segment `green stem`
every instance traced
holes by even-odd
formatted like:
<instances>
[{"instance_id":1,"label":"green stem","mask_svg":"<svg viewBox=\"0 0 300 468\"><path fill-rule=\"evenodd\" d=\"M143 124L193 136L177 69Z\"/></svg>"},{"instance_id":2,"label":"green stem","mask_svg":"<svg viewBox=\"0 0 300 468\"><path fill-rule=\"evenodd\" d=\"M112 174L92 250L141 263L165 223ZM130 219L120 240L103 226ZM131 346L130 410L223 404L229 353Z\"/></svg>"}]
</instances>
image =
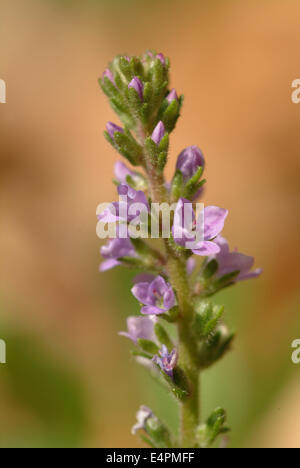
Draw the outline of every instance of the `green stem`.
<instances>
[{"instance_id":1,"label":"green stem","mask_svg":"<svg viewBox=\"0 0 300 468\"><path fill-rule=\"evenodd\" d=\"M196 352L194 339L191 332L192 327L193 311L191 304L190 290L186 270L186 263L179 259L172 257L168 257L168 262L170 281L177 294L180 312L178 324L179 352L179 363L186 375L188 379L190 390L190 396L181 404L180 413L180 437L181 446L187 448L193 448L195 445L195 429L199 422L199 371L195 360Z\"/></svg>"},{"instance_id":2,"label":"green stem","mask_svg":"<svg viewBox=\"0 0 300 468\"><path fill-rule=\"evenodd\" d=\"M166 238L165 245L167 256L167 270L169 274L170 282L177 294L179 310L178 330L179 348L179 364L188 378L190 393L187 399L181 403L180 412L180 443L182 447L191 448L195 447L195 429L199 422L199 371L195 361L196 352L194 339L191 332L192 328L193 310L192 305L191 292L188 280L186 268L186 260L178 257L170 245L170 241ZM152 200L157 203L167 202L169 198L163 175L158 173L146 159L146 170L148 175Z\"/></svg>"}]
</instances>

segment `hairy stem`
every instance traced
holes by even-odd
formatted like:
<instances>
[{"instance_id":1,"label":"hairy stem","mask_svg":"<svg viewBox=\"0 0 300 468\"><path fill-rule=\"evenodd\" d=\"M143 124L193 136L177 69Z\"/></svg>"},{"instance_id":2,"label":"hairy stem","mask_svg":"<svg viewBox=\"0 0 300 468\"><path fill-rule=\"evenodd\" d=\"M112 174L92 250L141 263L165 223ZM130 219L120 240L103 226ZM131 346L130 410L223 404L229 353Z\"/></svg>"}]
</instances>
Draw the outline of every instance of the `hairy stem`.
<instances>
[{"instance_id":1,"label":"hairy stem","mask_svg":"<svg viewBox=\"0 0 300 468\"><path fill-rule=\"evenodd\" d=\"M195 342L191 332L192 328L193 311L192 304L191 293L186 270L186 260L177 256L170 245L169 240L165 239L165 246L167 257L167 268L170 282L177 294L179 310L178 332L179 346L179 363L188 379L190 390L190 395L185 401L181 403L180 412L180 443L182 447L191 448L195 446L195 429L199 422L199 371L195 362L194 356L196 355ZM147 161L146 157L146 171L148 175L152 200L157 203L169 202L169 196L165 186L164 176L158 173Z\"/></svg>"},{"instance_id":2,"label":"hairy stem","mask_svg":"<svg viewBox=\"0 0 300 468\"><path fill-rule=\"evenodd\" d=\"M199 422L199 372L194 357L196 354L194 339L191 332L192 326L193 310L191 305L190 290L188 282L185 263L171 256L168 259L168 264L170 277L170 281L177 293L180 312L178 324L179 351L180 365L188 378L190 390L190 394L186 401L181 404L180 427L181 446L192 448L195 443L195 429Z\"/></svg>"}]
</instances>

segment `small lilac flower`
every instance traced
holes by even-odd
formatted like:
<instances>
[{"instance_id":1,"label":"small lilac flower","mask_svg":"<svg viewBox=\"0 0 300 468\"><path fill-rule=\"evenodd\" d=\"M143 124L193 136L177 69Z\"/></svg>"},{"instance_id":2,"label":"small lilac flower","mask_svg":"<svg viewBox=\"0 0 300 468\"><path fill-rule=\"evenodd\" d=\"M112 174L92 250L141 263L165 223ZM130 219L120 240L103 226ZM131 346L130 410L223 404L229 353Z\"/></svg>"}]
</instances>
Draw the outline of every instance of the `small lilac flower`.
<instances>
[{"instance_id":1,"label":"small lilac flower","mask_svg":"<svg viewBox=\"0 0 300 468\"><path fill-rule=\"evenodd\" d=\"M190 248L194 254L204 256L214 255L220 252L220 246L213 240L219 235L223 229L226 218L228 214L228 211L215 206L208 206L201 212L196 223L196 221L192 203L188 200L181 198L178 202L175 210L174 223L172 230L174 241L179 245L186 248ZM204 232L195 232L195 228L202 229L203 227ZM196 237L201 235L203 240L198 241ZM188 244L193 242L195 245L191 248Z\"/></svg>"},{"instance_id":2,"label":"small lilac flower","mask_svg":"<svg viewBox=\"0 0 300 468\"><path fill-rule=\"evenodd\" d=\"M116 238L109 240L107 244L101 247L100 252L105 261L100 264L99 271L103 272L113 268L121 264L121 263L118 259L122 257L136 257L137 255L132 243L129 238L123 239Z\"/></svg>"},{"instance_id":3,"label":"small lilac flower","mask_svg":"<svg viewBox=\"0 0 300 468\"><path fill-rule=\"evenodd\" d=\"M127 184L127 177L130 176L134 181L135 177L136 179L137 173L129 169L126 165L126 164L118 160L115 164L114 169L114 173L117 180L122 184Z\"/></svg>"},{"instance_id":4,"label":"small lilac flower","mask_svg":"<svg viewBox=\"0 0 300 468\"><path fill-rule=\"evenodd\" d=\"M151 318L138 316L132 316L127 318L127 326L128 332L119 332L119 335L124 336L136 343L138 339L145 339L155 341L154 324L155 322Z\"/></svg>"},{"instance_id":5,"label":"small lilac flower","mask_svg":"<svg viewBox=\"0 0 300 468\"><path fill-rule=\"evenodd\" d=\"M215 259L218 263L217 277L221 277L232 272L236 271L240 272L236 278L235 277L235 282L247 279L258 277L262 273L262 269L258 268L251 271L254 264L254 257L250 256L240 253L236 250L230 252L228 243L224 237L218 236L214 242L218 245L220 249L219 253L215 255L208 258L208 261Z\"/></svg>"},{"instance_id":6,"label":"small lilac flower","mask_svg":"<svg viewBox=\"0 0 300 468\"><path fill-rule=\"evenodd\" d=\"M97 215L99 221L106 223L111 223L121 221L131 222L136 219L138 221L140 216L142 212L149 212L149 206L148 201L144 192L142 191L138 191L129 186L125 184L120 184L118 187L118 193L120 197L120 201L112 203L101 213ZM137 208L136 210L133 208Z\"/></svg>"},{"instance_id":7,"label":"small lilac flower","mask_svg":"<svg viewBox=\"0 0 300 468\"><path fill-rule=\"evenodd\" d=\"M130 88L134 88L138 94L142 102L143 98L143 94L144 86L140 79L139 78L135 76L131 81L128 86L129 90Z\"/></svg>"},{"instance_id":8,"label":"small lilac flower","mask_svg":"<svg viewBox=\"0 0 300 468\"><path fill-rule=\"evenodd\" d=\"M114 140L114 136L115 132L117 132L124 133L124 129L121 127L111 122L108 122L106 125L106 129L111 138Z\"/></svg>"},{"instance_id":9,"label":"small lilac flower","mask_svg":"<svg viewBox=\"0 0 300 468\"><path fill-rule=\"evenodd\" d=\"M158 145L164 136L165 134L165 127L162 121L160 121L155 128L153 132L151 137L155 144L156 143Z\"/></svg>"},{"instance_id":10,"label":"small lilac flower","mask_svg":"<svg viewBox=\"0 0 300 468\"><path fill-rule=\"evenodd\" d=\"M204 167L205 163L204 157L200 149L196 146L191 146L184 149L179 155L177 161L176 167L183 175L185 181L191 178L197 171L199 167Z\"/></svg>"},{"instance_id":11,"label":"small lilac flower","mask_svg":"<svg viewBox=\"0 0 300 468\"><path fill-rule=\"evenodd\" d=\"M169 94L168 94L166 98L169 103L169 104L175 100L178 101L178 97L175 89L172 89Z\"/></svg>"},{"instance_id":12,"label":"small lilac flower","mask_svg":"<svg viewBox=\"0 0 300 468\"><path fill-rule=\"evenodd\" d=\"M105 77L109 79L114 86L116 86L113 74L109 68L108 68L103 72L102 76L102 80L104 80Z\"/></svg>"},{"instance_id":13,"label":"small lilac flower","mask_svg":"<svg viewBox=\"0 0 300 468\"><path fill-rule=\"evenodd\" d=\"M150 418L154 416L154 415L151 409L144 405L141 405L136 415L137 422L132 428L131 432L134 436L138 430L143 429L145 430L146 426L146 421Z\"/></svg>"},{"instance_id":14,"label":"small lilac flower","mask_svg":"<svg viewBox=\"0 0 300 468\"><path fill-rule=\"evenodd\" d=\"M157 315L162 314L166 312L172 308L175 304L175 295L171 286L160 276L158 276L153 279L150 277L148 281L141 282L134 285L132 289L132 293L140 303L144 304L141 310L141 314L152 315Z\"/></svg>"},{"instance_id":15,"label":"small lilac flower","mask_svg":"<svg viewBox=\"0 0 300 468\"><path fill-rule=\"evenodd\" d=\"M114 172L116 180L121 184L129 185L127 180L128 176L133 183L135 190L139 189L144 190L147 188L147 183L144 177L140 174L128 168L126 164L118 160L115 164L114 168Z\"/></svg>"},{"instance_id":16,"label":"small lilac flower","mask_svg":"<svg viewBox=\"0 0 300 468\"><path fill-rule=\"evenodd\" d=\"M169 354L167 347L163 344L160 350L159 351L159 355L161 356L155 355L153 358L153 362L154 362L159 365L162 370L170 377L173 378L173 370L177 364L178 356L176 349L173 349Z\"/></svg>"}]
</instances>

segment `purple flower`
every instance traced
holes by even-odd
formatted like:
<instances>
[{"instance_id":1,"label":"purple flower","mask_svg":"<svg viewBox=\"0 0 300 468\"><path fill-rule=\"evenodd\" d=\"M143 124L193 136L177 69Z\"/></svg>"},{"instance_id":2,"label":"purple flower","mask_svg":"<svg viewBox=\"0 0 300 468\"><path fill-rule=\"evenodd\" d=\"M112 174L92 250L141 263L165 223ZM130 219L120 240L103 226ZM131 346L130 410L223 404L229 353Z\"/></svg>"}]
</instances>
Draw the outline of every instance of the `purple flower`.
<instances>
[{"instance_id":1,"label":"purple flower","mask_svg":"<svg viewBox=\"0 0 300 468\"><path fill-rule=\"evenodd\" d=\"M129 90L130 88L134 88L138 94L142 102L143 98L143 94L144 86L140 79L139 78L135 76L131 81L128 86Z\"/></svg>"},{"instance_id":2,"label":"purple flower","mask_svg":"<svg viewBox=\"0 0 300 468\"><path fill-rule=\"evenodd\" d=\"M113 74L109 68L108 68L103 72L102 76L102 80L104 80L105 77L109 79L115 87L115 82Z\"/></svg>"},{"instance_id":3,"label":"purple flower","mask_svg":"<svg viewBox=\"0 0 300 468\"><path fill-rule=\"evenodd\" d=\"M121 263L118 259L122 257L136 257L137 255L133 246L130 239L121 239L118 238L109 240L107 244L101 247L100 252L104 259L107 259L101 263L99 270L103 272L113 268L121 264Z\"/></svg>"},{"instance_id":4,"label":"purple flower","mask_svg":"<svg viewBox=\"0 0 300 468\"><path fill-rule=\"evenodd\" d=\"M154 362L159 365L162 370L170 377L173 378L173 370L177 364L178 356L176 349L173 349L169 354L167 347L163 344L160 350L159 351L159 355L161 356L155 355L153 358L153 362Z\"/></svg>"},{"instance_id":5,"label":"purple flower","mask_svg":"<svg viewBox=\"0 0 300 468\"><path fill-rule=\"evenodd\" d=\"M124 133L124 129L121 127L111 122L108 122L106 125L106 129L110 137L114 140L114 136L115 132L117 132Z\"/></svg>"},{"instance_id":6,"label":"purple flower","mask_svg":"<svg viewBox=\"0 0 300 468\"><path fill-rule=\"evenodd\" d=\"M190 248L195 255L206 256L218 254L220 250L219 245L213 239L218 236L223 229L225 220L228 214L228 211L215 206L209 206L202 210L196 222L195 215L193 209L193 204L188 200L181 198L178 202L175 210L174 223L172 230L174 241L179 245L186 248Z\"/></svg>"},{"instance_id":7,"label":"purple flower","mask_svg":"<svg viewBox=\"0 0 300 468\"><path fill-rule=\"evenodd\" d=\"M165 134L165 127L162 121L160 121L155 128L153 132L151 137L155 144L156 143L158 145L164 136Z\"/></svg>"},{"instance_id":8,"label":"purple flower","mask_svg":"<svg viewBox=\"0 0 300 468\"><path fill-rule=\"evenodd\" d=\"M172 89L170 93L168 94L166 98L169 103L173 102L174 100L178 101L178 97L175 89Z\"/></svg>"},{"instance_id":9,"label":"purple flower","mask_svg":"<svg viewBox=\"0 0 300 468\"><path fill-rule=\"evenodd\" d=\"M179 155L177 161L176 167L183 175L185 181L191 178L197 171L199 167L204 167L205 163L204 157L200 149L196 146L190 146L183 150Z\"/></svg>"},{"instance_id":10,"label":"purple flower","mask_svg":"<svg viewBox=\"0 0 300 468\"><path fill-rule=\"evenodd\" d=\"M171 286L160 276L158 276L153 279L148 277L148 281L145 281L135 284L132 289L132 293L140 303L144 304L141 310L141 314L152 315L157 315L165 313L175 305L175 295Z\"/></svg>"},{"instance_id":11,"label":"purple flower","mask_svg":"<svg viewBox=\"0 0 300 468\"><path fill-rule=\"evenodd\" d=\"M118 160L115 164L114 169L114 173L117 180L122 184L127 184L127 177L129 176L134 180L137 175L137 173L129 169L123 162L119 161Z\"/></svg>"},{"instance_id":12,"label":"purple flower","mask_svg":"<svg viewBox=\"0 0 300 468\"><path fill-rule=\"evenodd\" d=\"M262 269L258 268L251 271L254 264L254 257L248 256L244 254L240 253L236 250L230 252L228 243L224 237L218 236L214 242L218 245L220 249L219 253L208 258L208 261L215 259L218 263L217 277L221 277L232 272L236 271L240 272L234 281L239 281L247 279L254 278L258 276L262 273Z\"/></svg>"},{"instance_id":13,"label":"purple flower","mask_svg":"<svg viewBox=\"0 0 300 468\"><path fill-rule=\"evenodd\" d=\"M143 429L145 430L146 426L146 423L148 419L154 416L154 415L151 409L144 405L141 405L136 415L137 423L133 426L131 431L134 436L138 430Z\"/></svg>"},{"instance_id":14,"label":"purple flower","mask_svg":"<svg viewBox=\"0 0 300 468\"><path fill-rule=\"evenodd\" d=\"M127 180L128 176L132 182L135 189L139 189L143 190L147 188L147 183L144 177L140 174L139 173L132 170L126 166L127 165L120 161L116 161L114 168L114 173L117 181L121 184L129 185Z\"/></svg>"},{"instance_id":15,"label":"purple flower","mask_svg":"<svg viewBox=\"0 0 300 468\"><path fill-rule=\"evenodd\" d=\"M120 184L118 187L118 193L120 197L120 201L112 203L101 213L97 215L99 221L106 223L110 223L120 221L124 221L131 222L136 219L138 222L140 216L142 212L149 212L149 205L145 193L142 191L137 191L131 187L125 184Z\"/></svg>"},{"instance_id":16,"label":"purple flower","mask_svg":"<svg viewBox=\"0 0 300 468\"><path fill-rule=\"evenodd\" d=\"M150 318L138 316L132 316L127 318L127 326L128 332L119 332L119 335L124 336L136 343L138 339L145 339L155 341L154 326L155 321Z\"/></svg>"}]
</instances>

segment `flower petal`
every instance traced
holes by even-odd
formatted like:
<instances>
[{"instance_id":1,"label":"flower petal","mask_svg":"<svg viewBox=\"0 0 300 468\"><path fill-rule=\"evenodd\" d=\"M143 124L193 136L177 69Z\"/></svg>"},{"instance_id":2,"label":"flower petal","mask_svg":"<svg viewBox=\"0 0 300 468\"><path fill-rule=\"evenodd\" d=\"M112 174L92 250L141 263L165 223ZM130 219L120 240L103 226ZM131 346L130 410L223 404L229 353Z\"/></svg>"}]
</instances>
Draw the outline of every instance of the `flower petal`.
<instances>
[{"instance_id":1,"label":"flower petal","mask_svg":"<svg viewBox=\"0 0 300 468\"><path fill-rule=\"evenodd\" d=\"M175 295L173 290L171 286L169 286L167 290L165 292L163 296L163 303L166 310L168 310L175 306Z\"/></svg>"},{"instance_id":2,"label":"flower petal","mask_svg":"<svg viewBox=\"0 0 300 468\"><path fill-rule=\"evenodd\" d=\"M195 255L204 256L208 256L217 254L220 250L220 248L216 243L209 241L203 241L199 243L192 251Z\"/></svg>"},{"instance_id":3,"label":"flower petal","mask_svg":"<svg viewBox=\"0 0 300 468\"><path fill-rule=\"evenodd\" d=\"M220 277L234 271L240 271L241 275L248 273L252 267L254 263L254 258L238 252L232 252L223 256L220 261L216 258L219 264L219 268L217 273L218 277Z\"/></svg>"},{"instance_id":4,"label":"flower petal","mask_svg":"<svg viewBox=\"0 0 300 468\"><path fill-rule=\"evenodd\" d=\"M106 260L100 264L99 269L100 272L104 272L109 270L121 264L120 263L120 262L114 259L109 259L107 260Z\"/></svg>"},{"instance_id":5,"label":"flower petal","mask_svg":"<svg viewBox=\"0 0 300 468\"><path fill-rule=\"evenodd\" d=\"M263 271L263 269L262 268L258 268L254 270L247 273L242 274L238 275L237 280L240 281L244 280L249 279L255 278L261 275Z\"/></svg>"},{"instance_id":6,"label":"flower petal","mask_svg":"<svg viewBox=\"0 0 300 468\"><path fill-rule=\"evenodd\" d=\"M228 214L228 210L224 209L214 206L209 206L204 209L204 240L210 240L216 237L222 231L224 226L225 220Z\"/></svg>"},{"instance_id":7,"label":"flower petal","mask_svg":"<svg viewBox=\"0 0 300 468\"><path fill-rule=\"evenodd\" d=\"M152 282L149 288L149 294L160 295L158 296L163 296L167 289L167 285L166 282L163 277L159 276L157 276Z\"/></svg>"},{"instance_id":8,"label":"flower petal","mask_svg":"<svg viewBox=\"0 0 300 468\"><path fill-rule=\"evenodd\" d=\"M142 314L147 315L159 315L165 313L166 311L155 306L145 305L147 306L142 307L141 312Z\"/></svg>"},{"instance_id":9,"label":"flower petal","mask_svg":"<svg viewBox=\"0 0 300 468\"><path fill-rule=\"evenodd\" d=\"M149 304L149 296L148 292L149 288L149 283L145 282L146 283L139 283L135 284L131 290L132 293L136 299L140 302L144 304L152 305L153 304Z\"/></svg>"}]
</instances>

